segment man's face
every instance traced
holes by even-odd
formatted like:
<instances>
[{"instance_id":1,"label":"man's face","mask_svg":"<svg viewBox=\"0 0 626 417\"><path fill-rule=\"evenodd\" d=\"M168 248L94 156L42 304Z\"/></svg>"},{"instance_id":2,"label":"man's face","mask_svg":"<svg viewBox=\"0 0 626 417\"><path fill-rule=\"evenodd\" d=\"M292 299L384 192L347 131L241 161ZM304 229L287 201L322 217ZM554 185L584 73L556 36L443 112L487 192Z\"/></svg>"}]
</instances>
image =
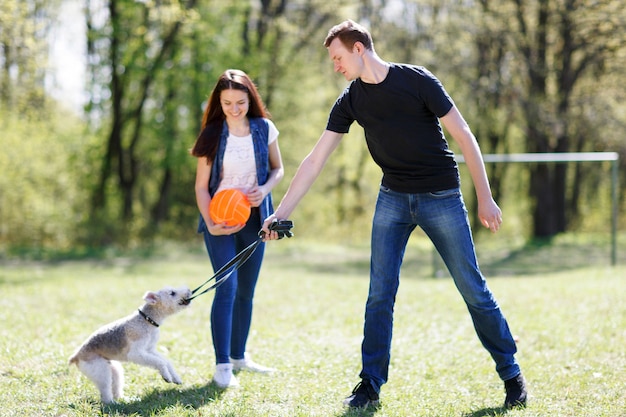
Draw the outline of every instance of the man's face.
<instances>
[{"instance_id":1,"label":"man's face","mask_svg":"<svg viewBox=\"0 0 626 417\"><path fill-rule=\"evenodd\" d=\"M356 45L350 50L346 48L339 38L335 38L328 47L328 52L330 57L333 62L335 72L342 73L348 82L355 79L360 76L363 63L361 56L357 51Z\"/></svg>"}]
</instances>

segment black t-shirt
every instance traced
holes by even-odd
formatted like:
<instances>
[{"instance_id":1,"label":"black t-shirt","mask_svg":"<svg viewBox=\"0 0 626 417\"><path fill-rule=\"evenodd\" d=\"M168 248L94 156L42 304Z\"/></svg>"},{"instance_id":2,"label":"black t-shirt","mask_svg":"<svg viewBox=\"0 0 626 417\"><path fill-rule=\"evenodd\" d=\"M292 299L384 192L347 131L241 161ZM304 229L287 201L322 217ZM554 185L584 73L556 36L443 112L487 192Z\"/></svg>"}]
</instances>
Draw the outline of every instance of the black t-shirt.
<instances>
[{"instance_id":1,"label":"black t-shirt","mask_svg":"<svg viewBox=\"0 0 626 417\"><path fill-rule=\"evenodd\" d=\"M330 113L327 125L327 130L346 134L354 120L364 128L367 145L374 160L381 168L383 172L382 184L395 191L409 193L419 193L436 191L459 187L459 175L452 151L449 149L438 118L446 115L454 105L452 100L436 77L423 67L391 63L387 77L379 84L369 84L357 79L350 83L336 101Z\"/></svg>"}]
</instances>

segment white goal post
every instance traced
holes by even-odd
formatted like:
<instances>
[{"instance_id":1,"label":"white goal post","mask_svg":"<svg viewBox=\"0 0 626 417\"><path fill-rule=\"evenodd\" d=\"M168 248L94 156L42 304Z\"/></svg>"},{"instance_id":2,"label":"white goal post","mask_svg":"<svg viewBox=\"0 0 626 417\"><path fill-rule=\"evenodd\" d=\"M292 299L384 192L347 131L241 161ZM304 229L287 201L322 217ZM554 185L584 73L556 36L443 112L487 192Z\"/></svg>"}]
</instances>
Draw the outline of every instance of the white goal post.
<instances>
[{"instance_id":1,"label":"white goal post","mask_svg":"<svg viewBox=\"0 0 626 417\"><path fill-rule=\"evenodd\" d=\"M486 163L555 163L578 162L592 162L611 161L611 199L612 203L611 224L611 265L616 265L617 261L617 227L618 205L618 168L619 154L616 152L571 152L569 153L523 153L501 154L483 154L483 161ZM464 159L462 155L455 155L456 163L465 163Z\"/></svg>"}]
</instances>

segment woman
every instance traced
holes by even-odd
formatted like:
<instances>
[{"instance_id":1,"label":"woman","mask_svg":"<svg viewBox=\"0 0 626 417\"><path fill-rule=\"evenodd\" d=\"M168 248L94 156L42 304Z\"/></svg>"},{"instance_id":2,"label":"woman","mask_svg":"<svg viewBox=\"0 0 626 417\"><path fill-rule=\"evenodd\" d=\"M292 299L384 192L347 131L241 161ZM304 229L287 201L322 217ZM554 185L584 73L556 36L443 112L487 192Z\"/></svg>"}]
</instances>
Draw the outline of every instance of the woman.
<instances>
[{"instance_id":1,"label":"woman","mask_svg":"<svg viewBox=\"0 0 626 417\"><path fill-rule=\"evenodd\" d=\"M283 177L284 171L277 139L279 132L271 121L256 87L247 74L242 71L232 69L226 71L220 76L207 104L203 117L201 131L190 153L198 159L195 187L196 201L201 214L198 231L203 234L206 247L215 272L232 259L238 253L257 239L263 220L273 212L271 192ZM234 387L240 385L232 371L246 370L267 373L274 369L255 364L245 350L251 322L254 292L264 253L264 244L261 244L250 258L232 276L216 289L211 312L212 336L216 359L216 369L213 380L221 388ZM224 223L214 223L209 216L209 204L212 197L222 189L238 188L245 193L252 208L249 220L244 224L230 226Z\"/></svg>"}]
</instances>

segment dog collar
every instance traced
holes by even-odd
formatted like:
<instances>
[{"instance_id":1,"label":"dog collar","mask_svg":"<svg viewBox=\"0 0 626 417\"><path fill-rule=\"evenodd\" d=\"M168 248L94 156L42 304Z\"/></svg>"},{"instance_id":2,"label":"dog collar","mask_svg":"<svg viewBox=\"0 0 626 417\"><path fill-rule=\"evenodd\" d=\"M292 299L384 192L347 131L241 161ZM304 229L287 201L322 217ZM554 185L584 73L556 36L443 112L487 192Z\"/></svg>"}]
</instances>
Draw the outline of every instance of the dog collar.
<instances>
[{"instance_id":1,"label":"dog collar","mask_svg":"<svg viewBox=\"0 0 626 417\"><path fill-rule=\"evenodd\" d=\"M152 318L147 315L140 309L138 309L139 314L149 323L156 327L159 327L159 324L152 319Z\"/></svg>"}]
</instances>

